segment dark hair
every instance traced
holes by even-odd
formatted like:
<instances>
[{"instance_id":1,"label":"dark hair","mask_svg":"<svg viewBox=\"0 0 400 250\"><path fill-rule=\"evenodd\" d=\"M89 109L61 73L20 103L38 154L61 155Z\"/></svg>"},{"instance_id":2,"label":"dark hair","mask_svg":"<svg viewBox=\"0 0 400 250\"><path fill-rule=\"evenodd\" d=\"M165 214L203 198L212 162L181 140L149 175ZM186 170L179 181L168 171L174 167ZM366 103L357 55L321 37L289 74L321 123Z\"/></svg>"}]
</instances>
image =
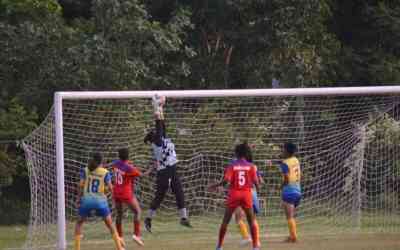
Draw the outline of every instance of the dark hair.
<instances>
[{"instance_id":1,"label":"dark hair","mask_svg":"<svg viewBox=\"0 0 400 250\"><path fill-rule=\"evenodd\" d=\"M236 158L240 159L241 158L245 158L248 162L252 162L253 160L251 149L249 145L245 142L245 143L240 144L235 147L235 154Z\"/></svg>"},{"instance_id":2,"label":"dark hair","mask_svg":"<svg viewBox=\"0 0 400 250\"><path fill-rule=\"evenodd\" d=\"M94 153L91 160L89 162L88 167L90 171L94 171L102 162L103 157L102 156L100 153Z\"/></svg>"},{"instance_id":3,"label":"dark hair","mask_svg":"<svg viewBox=\"0 0 400 250\"><path fill-rule=\"evenodd\" d=\"M284 148L287 153L291 155L295 154L297 151L297 147L294 143L288 142L284 144Z\"/></svg>"},{"instance_id":4,"label":"dark hair","mask_svg":"<svg viewBox=\"0 0 400 250\"><path fill-rule=\"evenodd\" d=\"M155 133L155 132L156 131L152 130L148 132L144 138L144 142L145 144L152 143L154 139Z\"/></svg>"},{"instance_id":5,"label":"dark hair","mask_svg":"<svg viewBox=\"0 0 400 250\"><path fill-rule=\"evenodd\" d=\"M129 159L129 152L128 148L122 148L118 150L118 154L120 159L121 160L125 161Z\"/></svg>"}]
</instances>

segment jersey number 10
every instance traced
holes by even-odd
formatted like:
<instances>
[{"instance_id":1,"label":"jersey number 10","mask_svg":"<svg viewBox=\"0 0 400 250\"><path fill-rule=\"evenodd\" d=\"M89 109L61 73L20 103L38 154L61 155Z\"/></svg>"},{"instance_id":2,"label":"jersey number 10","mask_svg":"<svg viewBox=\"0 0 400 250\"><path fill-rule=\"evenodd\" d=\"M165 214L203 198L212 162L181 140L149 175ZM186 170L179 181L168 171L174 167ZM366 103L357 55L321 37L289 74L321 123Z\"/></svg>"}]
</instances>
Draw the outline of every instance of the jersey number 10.
<instances>
[{"instance_id":1,"label":"jersey number 10","mask_svg":"<svg viewBox=\"0 0 400 250\"><path fill-rule=\"evenodd\" d=\"M118 185L122 185L123 183L123 176L120 171L117 170L116 173L116 180L115 180Z\"/></svg>"}]
</instances>

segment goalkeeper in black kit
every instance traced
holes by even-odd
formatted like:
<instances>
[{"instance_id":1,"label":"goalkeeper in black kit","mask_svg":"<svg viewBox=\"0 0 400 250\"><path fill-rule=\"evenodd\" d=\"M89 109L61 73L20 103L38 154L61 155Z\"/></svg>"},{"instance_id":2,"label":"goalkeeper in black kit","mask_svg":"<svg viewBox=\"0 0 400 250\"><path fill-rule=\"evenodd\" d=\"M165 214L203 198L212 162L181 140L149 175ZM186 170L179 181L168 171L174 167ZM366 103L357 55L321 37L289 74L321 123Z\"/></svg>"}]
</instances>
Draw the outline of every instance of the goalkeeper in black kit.
<instances>
[{"instance_id":1,"label":"goalkeeper in black kit","mask_svg":"<svg viewBox=\"0 0 400 250\"><path fill-rule=\"evenodd\" d=\"M151 232L152 223L152 219L164 198L169 188L170 188L175 195L176 201L180 216L180 224L187 227L192 227L188 219L188 214L185 206L184 195L181 182L176 169L178 161L175 150L175 146L170 138L167 138L163 111L163 107L165 103L165 97L155 96L153 97L153 102L155 121L155 129L150 131L144 138L144 143L151 143L153 153L154 163L153 167L147 172L149 172L156 168L157 173L156 182L156 191L155 196L150 205L150 208L144 222L147 231Z\"/></svg>"}]
</instances>

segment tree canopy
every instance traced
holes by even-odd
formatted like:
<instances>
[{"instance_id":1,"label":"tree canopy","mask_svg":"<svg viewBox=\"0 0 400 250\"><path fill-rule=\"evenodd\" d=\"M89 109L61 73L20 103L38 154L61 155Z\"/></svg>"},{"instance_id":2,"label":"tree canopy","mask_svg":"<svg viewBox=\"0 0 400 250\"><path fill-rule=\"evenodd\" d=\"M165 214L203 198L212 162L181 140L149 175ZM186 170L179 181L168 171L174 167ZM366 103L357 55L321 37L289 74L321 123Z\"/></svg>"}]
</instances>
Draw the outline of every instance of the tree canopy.
<instances>
[{"instance_id":1,"label":"tree canopy","mask_svg":"<svg viewBox=\"0 0 400 250\"><path fill-rule=\"evenodd\" d=\"M270 88L273 79L278 79L283 87L303 87L381 85L397 84L400 79L400 2L389 0L372 1L358 0L170 0L163 1L129 0L0 0L0 118L0 142L6 143L23 138L46 116L52 104L54 92L64 90L129 90L176 89L263 88ZM0 146L0 173L11 176L17 175L15 161L10 160L9 146Z\"/></svg>"}]
</instances>

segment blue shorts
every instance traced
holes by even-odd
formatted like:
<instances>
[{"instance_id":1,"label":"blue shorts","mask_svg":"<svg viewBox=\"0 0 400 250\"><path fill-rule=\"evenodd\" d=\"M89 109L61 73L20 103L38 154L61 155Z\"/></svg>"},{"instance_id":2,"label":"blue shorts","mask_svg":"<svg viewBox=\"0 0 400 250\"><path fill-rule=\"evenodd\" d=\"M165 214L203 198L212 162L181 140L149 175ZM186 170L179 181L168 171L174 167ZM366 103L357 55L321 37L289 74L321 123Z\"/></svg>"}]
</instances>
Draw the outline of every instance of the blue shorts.
<instances>
[{"instance_id":1,"label":"blue shorts","mask_svg":"<svg viewBox=\"0 0 400 250\"><path fill-rule=\"evenodd\" d=\"M294 205L296 208L299 205L302 197L301 193L295 192L283 192L282 195L282 200L287 203Z\"/></svg>"},{"instance_id":2,"label":"blue shorts","mask_svg":"<svg viewBox=\"0 0 400 250\"><path fill-rule=\"evenodd\" d=\"M89 217L92 211L95 211L96 215L97 216L102 217L104 218L108 216L111 212L109 208L107 200L105 199L94 197L82 197L81 199L81 203L79 209L79 216L84 217Z\"/></svg>"},{"instance_id":3,"label":"blue shorts","mask_svg":"<svg viewBox=\"0 0 400 250\"><path fill-rule=\"evenodd\" d=\"M257 191L254 189L252 189L252 194L253 206L253 210L256 215L259 214L260 210L260 206L258 198Z\"/></svg>"}]
</instances>

